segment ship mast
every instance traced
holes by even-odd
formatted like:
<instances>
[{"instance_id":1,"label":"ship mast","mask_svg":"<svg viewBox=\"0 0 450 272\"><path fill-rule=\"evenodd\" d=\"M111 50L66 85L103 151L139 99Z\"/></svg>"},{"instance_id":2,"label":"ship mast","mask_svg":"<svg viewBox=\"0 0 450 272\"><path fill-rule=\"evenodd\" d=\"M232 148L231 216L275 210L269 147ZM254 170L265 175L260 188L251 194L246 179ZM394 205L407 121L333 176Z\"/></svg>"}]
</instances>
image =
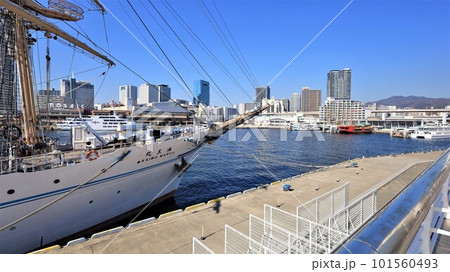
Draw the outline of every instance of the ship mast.
<instances>
[{"instance_id":1,"label":"ship mast","mask_svg":"<svg viewBox=\"0 0 450 272\"><path fill-rule=\"evenodd\" d=\"M62 38L84 50L108 62L111 67L115 64L107 57L57 27L53 24L44 20L25 9L29 9L46 17L63 20L73 21L77 21L83 18L83 10L77 6L63 0L53 1L48 1L53 9L47 9L30 0L15 0L17 1L0 0L0 5L16 15L15 31L16 43L16 58L19 76L23 108L23 131L25 143L31 145L38 143L39 138L37 126L38 120L35 108L31 67L31 62L28 50L29 50L27 26L32 25L37 29L52 33Z\"/></svg>"}]
</instances>

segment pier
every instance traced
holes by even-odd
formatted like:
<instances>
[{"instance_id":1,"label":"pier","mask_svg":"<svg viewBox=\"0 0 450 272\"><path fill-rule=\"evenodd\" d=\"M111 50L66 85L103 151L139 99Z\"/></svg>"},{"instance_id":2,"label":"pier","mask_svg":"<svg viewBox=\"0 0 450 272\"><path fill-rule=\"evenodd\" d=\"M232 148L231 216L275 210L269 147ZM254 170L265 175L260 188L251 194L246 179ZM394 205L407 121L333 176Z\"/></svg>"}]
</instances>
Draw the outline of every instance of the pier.
<instances>
[{"instance_id":1,"label":"pier","mask_svg":"<svg viewBox=\"0 0 450 272\"><path fill-rule=\"evenodd\" d=\"M265 203L291 213L295 214L298 206L348 183L348 196L351 201L370 191L377 190L376 205L376 210L379 210L392 199L439 157L444 151L435 151L425 153L416 153L354 159L280 181L275 181L271 183L219 198L161 215L158 219L152 218L133 223L127 228L121 227L95 234L90 237L81 238L71 241L66 245L57 245L37 251L34 253L80 254L113 253L176 253L191 254L193 250L193 236L199 240L212 251L216 253L224 253L225 231L225 224L246 235L249 231L249 213L263 219ZM291 191L283 191L283 185L289 184Z\"/></svg>"}]
</instances>

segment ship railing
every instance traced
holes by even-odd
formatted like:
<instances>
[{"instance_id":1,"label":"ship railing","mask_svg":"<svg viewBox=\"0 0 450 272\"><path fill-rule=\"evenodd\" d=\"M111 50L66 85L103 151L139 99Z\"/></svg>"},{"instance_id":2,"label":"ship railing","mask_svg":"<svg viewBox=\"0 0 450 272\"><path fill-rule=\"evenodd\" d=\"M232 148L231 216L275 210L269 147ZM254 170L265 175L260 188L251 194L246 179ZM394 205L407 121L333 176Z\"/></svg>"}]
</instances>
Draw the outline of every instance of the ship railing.
<instances>
[{"instance_id":1,"label":"ship railing","mask_svg":"<svg viewBox=\"0 0 450 272\"><path fill-rule=\"evenodd\" d=\"M0 162L0 175L2 175L20 172L33 172L56 168L73 165L78 162L86 161L86 153L82 151L69 151L67 152L61 152L42 155L29 156L25 157L1 159Z\"/></svg>"}]
</instances>

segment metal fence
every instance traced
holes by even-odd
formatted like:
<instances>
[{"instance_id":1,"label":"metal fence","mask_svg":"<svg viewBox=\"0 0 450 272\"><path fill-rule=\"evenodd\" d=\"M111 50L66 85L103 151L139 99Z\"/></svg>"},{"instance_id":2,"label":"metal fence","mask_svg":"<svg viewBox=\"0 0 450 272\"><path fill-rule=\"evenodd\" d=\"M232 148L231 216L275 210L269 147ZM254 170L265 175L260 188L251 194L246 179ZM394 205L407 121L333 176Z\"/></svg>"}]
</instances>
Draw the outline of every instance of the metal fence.
<instances>
[{"instance_id":1,"label":"metal fence","mask_svg":"<svg viewBox=\"0 0 450 272\"><path fill-rule=\"evenodd\" d=\"M269 223L285 230L293 234L297 237L301 238L300 243L305 243L300 246L308 248L307 252L302 252L305 253L313 254L324 253L329 253L340 245L343 240L349 236L347 234L332 228L329 226L314 222L308 219L297 216L293 214L266 204L264 206L264 220Z\"/></svg>"},{"instance_id":2,"label":"metal fence","mask_svg":"<svg viewBox=\"0 0 450 272\"><path fill-rule=\"evenodd\" d=\"M297 207L297 216L308 219L314 222L323 222L333 215L337 212L345 208L348 204L349 186L348 182L335 189L301 205Z\"/></svg>"},{"instance_id":3,"label":"metal fence","mask_svg":"<svg viewBox=\"0 0 450 272\"><path fill-rule=\"evenodd\" d=\"M250 238L256 241L260 241L261 244L273 251L279 254L306 254L310 253L312 247L321 247L318 245L311 245L307 239L298 236L276 225L270 223L253 215L250 215L249 223L250 225L249 230L249 234ZM323 251L326 251L326 248L319 248ZM318 249L314 249L314 251L318 251Z\"/></svg>"},{"instance_id":4,"label":"metal fence","mask_svg":"<svg viewBox=\"0 0 450 272\"><path fill-rule=\"evenodd\" d=\"M212 250L207 247L199 240L194 237L193 240L193 254L215 254Z\"/></svg>"},{"instance_id":5,"label":"metal fence","mask_svg":"<svg viewBox=\"0 0 450 272\"><path fill-rule=\"evenodd\" d=\"M321 223L341 232L343 232L349 235L355 231L375 214L377 210L376 204L377 198L377 189L376 189L369 192L355 200L350 204L344 208L337 212Z\"/></svg>"},{"instance_id":6,"label":"metal fence","mask_svg":"<svg viewBox=\"0 0 450 272\"><path fill-rule=\"evenodd\" d=\"M263 245L238 231L228 225L225 225L225 254L276 254L276 252Z\"/></svg>"}]
</instances>

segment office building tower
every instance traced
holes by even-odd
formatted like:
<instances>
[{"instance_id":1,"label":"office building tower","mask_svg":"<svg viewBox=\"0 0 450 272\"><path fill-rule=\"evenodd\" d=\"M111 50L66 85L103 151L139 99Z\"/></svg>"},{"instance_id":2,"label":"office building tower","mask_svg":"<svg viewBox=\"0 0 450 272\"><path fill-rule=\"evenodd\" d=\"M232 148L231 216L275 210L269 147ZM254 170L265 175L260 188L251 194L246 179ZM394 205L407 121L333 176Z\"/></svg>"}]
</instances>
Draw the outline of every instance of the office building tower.
<instances>
[{"instance_id":1,"label":"office building tower","mask_svg":"<svg viewBox=\"0 0 450 272\"><path fill-rule=\"evenodd\" d=\"M167 85L162 84L158 85L158 102L166 102L170 100L171 98L171 88Z\"/></svg>"},{"instance_id":2,"label":"office building tower","mask_svg":"<svg viewBox=\"0 0 450 272\"><path fill-rule=\"evenodd\" d=\"M332 70L328 73L327 78L327 97L338 99L344 99L348 100L351 99L351 69L347 68L341 70Z\"/></svg>"},{"instance_id":3,"label":"office building tower","mask_svg":"<svg viewBox=\"0 0 450 272\"><path fill-rule=\"evenodd\" d=\"M290 112L290 103L289 99L285 98L281 98L280 100L282 105L282 112Z\"/></svg>"},{"instance_id":4,"label":"office building tower","mask_svg":"<svg viewBox=\"0 0 450 272\"><path fill-rule=\"evenodd\" d=\"M94 109L94 85L87 82L81 81L77 81L72 75L72 78L68 80L61 80L61 96L64 96L70 98L72 103L77 107L86 109L90 110Z\"/></svg>"},{"instance_id":5,"label":"office building tower","mask_svg":"<svg viewBox=\"0 0 450 272\"><path fill-rule=\"evenodd\" d=\"M61 91L59 90L55 90L54 88L50 90L49 89L48 95L51 96L59 96L61 95ZM47 95L47 90L39 90L38 93L38 95L42 95L43 96Z\"/></svg>"},{"instance_id":6,"label":"office building tower","mask_svg":"<svg viewBox=\"0 0 450 272\"><path fill-rule=\"evenodd\" d=\"M292 94L290 100L290 112L297 112L301 111L301 95L298 93L296 92Z\"/></svg>"},{"instance_id":7,"label":"office building tower","mask_svg":"<svg viewBox=\"0 0 450 272\"><path fill-rule=\"evenodd\" d=\"M319 109L321 102L321 90L312 90L308 87L302 87L302 111L305 112L319 111Z\"/></svg>"},{"instance_id":8,"label":"office building tower","mask_svg":"<svg viewBox=\"0 0 450 272\"><path fill-rule=\"evenodd\" d=\"M129 103L130 100L132 103L132 105L136 105L137 101L137 87L132 85L123 85L119 87L119 102L125 105Z\"/></svg>"},{"instance_id":9,"label":"office building tower","mask_svg":"<svg viewBox=\"0 0 450 272\"><path fill-rule=\"evenodd\" d=\"M255 100L254 100L258 107L261 107L263 99L270 99L270 87L268 86L264 86L262 87L256 87L255 90Z\"/></svg>"},{"instance_id":10,"label":"office building tower","mask_svg":"<svg viewBox=\"0 0 450 272\"><path fill-rule=\"evenodd\" d=\"M194 83L194 92L193 103L194 105L198 105L200 103L209 106L210 102L210 88L209 83L208 81L200 80L195 80Z\"/></svg>"},{"instance_id":11,"label":"office building tower","mask_svg":"<svg viewBox=\"0 0 450 272\"><path fill-rule=\"evenodd\" d=\"M138 94L137 103L140 104L146 104L150 103L159 102L159 93L158 86L153 84L146 83L140 85L138 90Z\"/></svg>"}]
</instances>

